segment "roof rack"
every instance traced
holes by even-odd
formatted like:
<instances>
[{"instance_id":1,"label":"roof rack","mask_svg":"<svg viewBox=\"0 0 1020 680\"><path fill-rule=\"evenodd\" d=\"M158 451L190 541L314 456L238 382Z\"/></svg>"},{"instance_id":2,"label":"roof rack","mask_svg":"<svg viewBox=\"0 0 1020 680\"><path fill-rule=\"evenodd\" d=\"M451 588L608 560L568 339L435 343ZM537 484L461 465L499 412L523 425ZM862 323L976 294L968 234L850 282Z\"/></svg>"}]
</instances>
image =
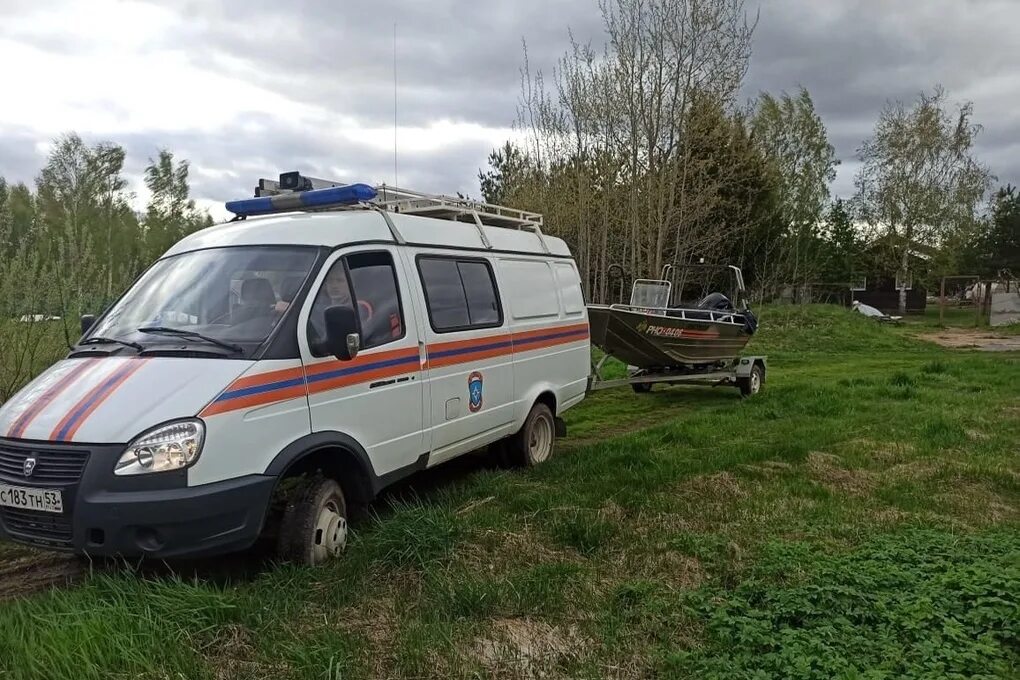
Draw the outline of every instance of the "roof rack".
<instances>
[{"instance_id":1,"label":"roof rack","mask_svg":"<svg viewBox=\"0 0 1020 680\"><path fill-rule=\"evenodd\" d=\"M338 201L332 202L298 200L299 196L259 204L259 211L247 214L267 214L300 210L375 209L383 213L387 212L469 223L476 227L482 242L486 248L493 248L483 228L487 226L527 230L536 234L543 250L547 253L551 252L542 232L543 218L542 214L459 197L431 194L382 184L375 187L376 197L366 200L358 193L359 200L353 200L350 196L337 192ZM260 179L255 191L255 197L280 197L312 191L358 186L368 188L363 185L349 185L334 181L302 176L297 172L281 173L279 180ZM387 218L388 225L397 242L404 242L392 222ZM234 206L251 205L248 200L229 203L228 209L235 213ZM238 211L239 218L245 216Z\"/></svg>"}]
</instances>

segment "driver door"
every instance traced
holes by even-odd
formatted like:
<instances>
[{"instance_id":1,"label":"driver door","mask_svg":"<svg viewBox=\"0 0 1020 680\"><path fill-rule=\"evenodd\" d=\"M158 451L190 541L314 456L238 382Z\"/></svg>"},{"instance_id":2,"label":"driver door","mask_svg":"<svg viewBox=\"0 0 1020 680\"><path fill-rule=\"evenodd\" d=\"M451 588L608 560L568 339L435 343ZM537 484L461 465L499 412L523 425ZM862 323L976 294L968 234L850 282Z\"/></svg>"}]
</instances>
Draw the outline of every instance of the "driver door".
<instances>
[{"instance_id":1,"label":"driver door","mask_svg":"<svg viewBox=\"0 0 1020 680\"><path fill-rule=\"evenodd\" d=\"M423 428L423 386L418 327L415 321L408 284L398 253L391 248L375 246L335 253L322 268L299 316L299 340L307 385L312 432L336 431L354 438L367 451L376 475L380 476L414 463L426 452ZM361 348L355 359L346 362L327 355L319 343L325 309L336 304L325 287L330 275L346 277L351 303L358 311Z\"/></svg>"}]
</instances>

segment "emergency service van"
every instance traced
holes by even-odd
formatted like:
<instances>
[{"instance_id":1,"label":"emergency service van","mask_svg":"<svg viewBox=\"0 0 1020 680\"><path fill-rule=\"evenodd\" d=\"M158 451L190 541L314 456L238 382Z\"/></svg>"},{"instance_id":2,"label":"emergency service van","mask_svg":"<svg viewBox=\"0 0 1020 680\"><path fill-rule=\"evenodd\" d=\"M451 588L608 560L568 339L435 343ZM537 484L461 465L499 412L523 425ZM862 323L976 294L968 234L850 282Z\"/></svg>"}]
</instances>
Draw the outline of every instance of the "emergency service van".
<instances>
[{"instance_id":1,"label":"emergency service van","mask_svg":"<svg viewBox=\"0 0 1020 680\"><path fill-rule=\"evenodd\" d=\"M577 268L564 241L541 233L541 215L467 200L366 185L336 185L287 172L277 181L261 181L255 197L226 204L236 219L185 237L156 262L102 316L82 318L83 335L68 355L0 407L0 538L94 555L196 556L243 550L278 520L277 543L281 557L314 564L339 554L346 545L348 504L370 502L382 488L408 475L490 444L512 462L531 467L548 459L563 428L559 415L584 399L590 363L588 320Z\"/></svg>"}]
</instances>

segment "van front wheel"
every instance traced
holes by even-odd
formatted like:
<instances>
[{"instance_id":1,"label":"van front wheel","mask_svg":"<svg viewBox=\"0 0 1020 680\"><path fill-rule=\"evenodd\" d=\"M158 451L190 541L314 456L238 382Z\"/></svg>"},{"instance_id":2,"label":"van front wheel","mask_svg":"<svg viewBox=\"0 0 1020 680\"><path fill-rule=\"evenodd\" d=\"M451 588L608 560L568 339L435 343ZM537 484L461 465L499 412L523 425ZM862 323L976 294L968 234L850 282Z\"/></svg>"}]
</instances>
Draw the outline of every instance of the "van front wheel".
<instances>
[{"instance_id":1,"label":"van front wheel","mask_svg":"<svg viewBox=\"0 0 1020 680\"><path fill-rule=\"evenodd\" d=\"M346 547L348 531L346 502L341 487L333 480L317 476L304 479L299 487L295 489L286 507L281 525L278 546L278 556L283 560L308 565L317 565L339 556Z\"/></svg>"},{"instance_id":2,"label":"van front wheel","mask_svg":"<svg viewBox=\"0 0 1020 680\"><path fill-rule=\"evenodd\" d=\"M536 403L533 407L520 431L509 440L507 444L510 462L518 466L531 467L544 462L553 455L555 447L555 422L552 412L548 406L543 403Z\"/></svg>"}]
</instances>

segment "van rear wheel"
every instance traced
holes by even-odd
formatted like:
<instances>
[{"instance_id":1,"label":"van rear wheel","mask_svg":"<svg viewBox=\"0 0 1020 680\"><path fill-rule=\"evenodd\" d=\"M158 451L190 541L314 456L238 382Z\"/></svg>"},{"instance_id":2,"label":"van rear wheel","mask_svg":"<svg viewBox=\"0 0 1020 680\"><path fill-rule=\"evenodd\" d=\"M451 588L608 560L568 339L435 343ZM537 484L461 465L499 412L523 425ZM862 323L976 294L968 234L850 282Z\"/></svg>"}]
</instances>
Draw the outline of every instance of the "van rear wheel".
<instances>
[{"instance_id":1,"label":"van rear wheel","mask_svg":"<svg viewBox=\"0 0 1020 680\"><path fill-rule=\"evenodd\" d=\"M348 530L346 502L340 485L333 480L316 476L304 479L298 488L294 490L284 512L278 540L277 553L282 560L307 565L318 565L338 557L346 547Z\"/></svg>"},{"instance_id":2,"label":"van rear wheel","mask_svg":"<svg viewBox=\"0 0 1020 680\"><path fill-rule=\"evenodd\" d=\"M553 455L555 448L555 423L553 414L550 408L544 403L536 403L533 407L521 429L507 443L507 451L509 460L512 464L523 467L532 467L543 463Z\"/></svg>"}]
</instances>

